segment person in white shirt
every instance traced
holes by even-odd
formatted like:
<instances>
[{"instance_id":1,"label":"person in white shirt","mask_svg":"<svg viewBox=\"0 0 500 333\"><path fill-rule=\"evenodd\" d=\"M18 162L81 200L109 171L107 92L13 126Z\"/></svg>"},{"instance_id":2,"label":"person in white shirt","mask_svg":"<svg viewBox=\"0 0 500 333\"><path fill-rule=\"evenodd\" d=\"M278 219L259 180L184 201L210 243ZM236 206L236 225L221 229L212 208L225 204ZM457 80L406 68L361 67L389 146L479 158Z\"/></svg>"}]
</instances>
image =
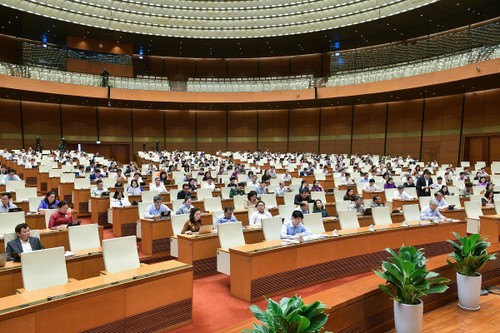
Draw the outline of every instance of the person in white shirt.
<instances>
[{"instance_id":1,"label":"person in white shirt","mask_svg":"<svg viewBox=\"0 0 500 333\"><path fill-rule=\"evenodd\" d=\"M404 186L402 185L398 185L396 191L394 191L393 200L397 200L408 201L414 200L414 198L407 194L404 190Z\"/></svg>"},{"instance_id":2,"label":"person in white shirt","mask_svg":"<svg viewBox=\"0 0 500 333\"><path fill-rule=\"evenodd\" d=\"M369 182L364 185L363 190L365 192L381 192L381 189L375 184L375 180L374 179L370 179Z\"/></svg>"},{"instance_id":3,"label":"person in white shirt","mask_svg":"<svg viewBox=\"0 0 500 333\"><path fill-rule=\"evenodd\" d=\"M126 177L123 173L122 169L118 169L115 175L116 181L119 182L125 182L123 183L127 182L127 178Z\"/></svg>"},{"instance_id":4,"label":"person in white shirt","mask_svg":"<svg viewBox=\"0 0 500 333\"><path fill-rule=\"evenodd\" d=\"M440 176L437 177L437 182L436 184L432 184L432 188L436 189L436 191L442 190L440 189L447 184L443 183L443 178Z\"/></svg>"},{"instance_id":5,"label":"person in white shirt","mask_svg":"<svg viewBox=\"0 0 500 333\"><path fill-rule=\"evenodd\" d=\"M282 175L282 180L286 182L290 182L292 178L288 171L289 170L285 170L285 174Z\"/></svg>"},{"instance_id":6,"label":"person in white shirt","mask_svg":"<svg viewBox=\"0 0 500 333\"><path fill-rule=\"evenodd\" d=\"M256 207L257 209L250 217L249 225L256 225L261 226L261 221L266 218L270 218L273 216L269 212L265 210L265 203L262 201L258 201Z\"/></svg>"},{"instance_id":7,"label":"person in white shirt","mask_svg":"<svg viewBox=\"0 0 500 333\"><path fill-rule=\"evenodd\" d=\"M286 192L288 189L285 185L284 181L281 181L275 191L276 196L279 197L283 197Z\"/></svg>"},{"instance_id":8,"label":"person in white shirt","mask_svg":"<svg viewBox=\"0 0 500 333\"><path fill-rule=\"evenodd\" d=\"M440 211L447 210L449 206L444 197L442 193L438 191L434 193L434 197L438 205L438 208Z\"/></svg>"},{"instance_id":9,"label":"person in white shirt","mask_svg":"<svg viewBox=\"0 0 500 333\"><path fill-rule=\"evenodd\" d=\"M155 184L150 189L150 191L155 191L159 193L159 194L163 194L167 193L167 191L164 184L162 183L159 177L156 177L155 180Z\"/></svg>"},{"instance_id":10,"label":"person in white shirt","mask_svg":"<svg viewBox=\"0 0 500 333\"><path fill-rule=\"evenodd\" d=\"M116 207L126 207L131 206L131 204L128 199L124 194L122 191L119 190L114 193L113 197L110 201L110 206L111 208Z\"/></svg>"},{"instance_id":11,"label":"person in white shirt","mask_svg":"<svg viewBox=\"0 0 500 333\"><path fill-rule=\"evenodd\" d=\"M353 185L355 184L353 180L350 176L350 175L351 174L346 172L344 177L341 180L341 185Z\"/></svg>"},{"instance_id":12,"label":"person in white shirt","mask_svg":"<svg viewBox=\"0 0 500 333\"><path fill-rule=\"evenodd\" d=\"M210 189L212 191L216 190L215 189L215 183L214 185L213 180L210 176L209 178L207 178L206 182L203 182L201 188L204 189Z\"/></svg>"},{"instance_id":13,"label":"person in white shirt","mask_svg":"<svg viewBox=\"0 0 500 333\"><path fill-rule=\"evenodd\" d=\"M94 197L101 197L103 192L107 192L107 190L104 186L103 180L99 179L96 182L96 188L93 188L91 192L91 196Z\"/></svg>"},{"instance_id":14,"label":"person in white shirt","mask_svg":"<svg viewBox=\"0 0 500 333\"><path fill-rule=\"evenodd\" d=\"M421 220L433 220L444 221L445 217L441 214L438 208L438 204L436 200L432 199L429 202L429 206L425 207L421 212L420 217Z\"/></svg>"}]
</instances>

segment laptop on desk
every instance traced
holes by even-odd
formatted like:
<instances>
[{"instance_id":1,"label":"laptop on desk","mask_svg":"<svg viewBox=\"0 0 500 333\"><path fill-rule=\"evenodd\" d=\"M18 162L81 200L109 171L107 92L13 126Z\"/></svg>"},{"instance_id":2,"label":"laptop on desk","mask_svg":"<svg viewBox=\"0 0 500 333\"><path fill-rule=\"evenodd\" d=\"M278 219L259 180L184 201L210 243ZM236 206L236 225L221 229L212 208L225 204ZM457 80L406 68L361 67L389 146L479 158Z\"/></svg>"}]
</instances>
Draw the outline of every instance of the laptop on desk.
<instances>
[{"instance_id":1,"label":"laptop on desk","mask_svg":"<svg viewBox=\"0 0 500 333\"><path fill-rule=\"evenodd\" d=\"M212 233L213 226L211 225L202 225L199 230L198 233L200 235L204 234L208 234Z\"/></svg>"}]
</instances>

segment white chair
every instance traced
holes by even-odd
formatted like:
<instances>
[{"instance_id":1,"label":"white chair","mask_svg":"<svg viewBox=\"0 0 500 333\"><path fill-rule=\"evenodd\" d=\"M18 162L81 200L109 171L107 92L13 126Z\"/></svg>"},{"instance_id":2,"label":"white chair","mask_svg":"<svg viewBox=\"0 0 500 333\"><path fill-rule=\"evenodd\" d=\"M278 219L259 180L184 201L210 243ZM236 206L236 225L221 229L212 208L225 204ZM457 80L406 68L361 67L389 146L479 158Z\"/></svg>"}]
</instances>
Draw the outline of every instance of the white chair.
<instances>
[{"instance_id":1,"label":"white chair","mask_svg":"<svg viewBox=\"0 0 500 333\"><path fill-rule=\"evenodd\" d=\"M392 220L390 215L390 211L388 207L378 207L376 208L372 208L372 214L373 220L375 225L379 226L380 225L385 225L392 224Z\"/></svg>"},{"instance_id":2,"label":"white chair","mask_svg":"<svg viewBox=\"0 0 500 333\"><path fill-rule=\"evenodd\" d=\"M172 199L171 201L172 205L172 209L174 213L177 211L184 202L184 199Z\"/></svg>"},{"instance_id":3,"label":"white chair","mask_svg":"<svg viewBox=\"0 0 500 333\"><path fill-rule=\"evenodd\" d=\"M279 216L282 218L286 221L290 219L291 219L292 214L296 207L295 205L280 205L278 206Z\"/></svg>"},{"instance_id":4,"label":"white chair","mask_svg":"<svg viewBox=\"0 0 500 333\"><path fill-rule=\"evenodd\" d=\"M221 190L222 199L230 199L230 192L231 188L229 187L222 187Z\"/></svg>"},{"instance_id":5,"label":"white chair","mask_svg":"<svg viewBox=\"0 0 500 333\"><path fill-rule=\"evenodd\" d=\"M144 214L146 210L152 203L153 202L139 202L138 205L138 213L139 219L137 223L136 232L136 234L138 238L142 238L142 232L140 219L142 219L144 218Z\"/></svg>"},{"instance_id":6,"label":"white chair","mask_svg":"<svg viewBox=\"0 0 500 333\"><path fill-rule=\"evenodd\" d=\"M205 198L211 198L212 196L212 190L210 189L198 189L196 190L197 196L197 200L203 200Z\"/></svg>"},{"instance_id":7,"label":"white chair","mask_svg":"<svg viewBox=\"0 0 500 333\"><path fill-rule=\"evenodd\" d=\"M351 201L336 201L336 204L335 202L337 212L342 211L344 211L348 210L352 203Z\"/></svg>"},{"instance_id":8,"label":"white chair","mask_svg":"<svg viewBox=\"0 0 500 333\"><path fill-rule=\"evenodd\" d=\"M338 211L338 215L341 229L343 230L348 229L355 229L360 227L358 219L358 217L355 210L347 210L345 211Z\"/></svg>"},{"instance_id":9,"label":"white chair","mask_svg":"<svg viewBox=\"0 0 500 333\"><path fill-rule=\"evenodd\" d=\"M240 221L235 223L231 223L221 224L218 229L218 235L220 247L217 251L217 271L230 276L230 263L229 248L232 248L245 245L245 242L243 234L242 225Z\"/></svg>"},{"instance_id":10,"label":"white chair","mask_svg":"<svg viewBox=\"0 0 500 333\"><path fill-rule=\"evenodd\" d=\"M432 197L428 196L423 197L422 195L420 198L419 196L419 200L420 208L421 210L429 206L429 203Z\"/></svg>"},{"instance_id":11,"label":"white chair","mask_svg":"<svg viewBox=\"0 0 500 333\"><path fill-rule=\"evenodd\" d=\"M90 189L90 180L87 178L75 178L74 183L74 188L77 189Z\"/></svg>"},{"instance_id":12,"label":"white chair","mask_svg":"<svg viewBox=\"0 0 500 333\"><path fill-rule=\"evenodd\" d=\"M145 202L152 203L153 201L154 196L158 195L158 192L154 191L144 191L142 192L141 193L141 198L142 202Z\"/></svg>"},{"instance_id":13,"label":"white chair","mask_svg":"<svg viewBox=\"0 0 500 333\"><path fill-rule=\"evenodd\" d=\"M86 224L88 225L73 226L68 229L68 234L70 249L73 252L84 250L95 249L101 247L99 236L98 224Z\"/></svg>"},{"instance_id":14,"label":"white chair","mask_svg":"<svg viewBox=\"0 0 500 333\"><path fill-rule=\"evenodd\" d=\"M345 200L343 199L347 191L348 190L337 190L337 188L334 192L334 197L336 202L341 201Z\"/></svg>"},{"instance_id":15,"label":"white chair","mask_svg":"<svg viewBox=\"0 0 500 333\"><path fill-rule=\"evenodd\" d=\"M481 203L482 201L483 195L477 194L473 195L470 195L469 197L469 201L472 202L479 202Z\"/></svg>"},{"instance_id":16,"label":"white chair","mask_svg":"<svg viewBox=\"0 0 500 333\"><path fill-rule=\"evenodd\" d=\"M11 213L0 213L0 234L3 234L10 233L14 232L15 228L18 224L25 223L25 216L24 212L13 212Z\"/></svg>"},{"instance_id":17,"label":"white chair","mask_svg":"<svg viewBox=\"0 0 500 333\"><path fill-rule=\"evenodd\" d=\"M29 204L29 211L32 212L36 212L38 211L38 207L40 204L40 203L45 197L41 196L43 197L32 197L28 198Z\"/></svg>"},{"instance_id":18,"label":"white chair","mask_svg":"<svg viewBox=\"0 0 500 333\"><path fill-rule=\"evenodd\" d=\"M138 268L140 267L140 263L137 249L136 236L128 236L126 237L122 237L104 240L103 239L102 246L104 263L106 272L113 273L120 272L126 270Z\"/></svg>"},{"instance_id":19,"label":"white chair","mask_svg":"<svg viewBox=\"0 0 500 333\"><path fill-rule=\"evenodd\" d=\"M237 210L243 210L245 209L244 205L245 199L246 201L247 196L243 195L239 196L235 196L233 197L234 209Z\"/></svg>"},{"instance_id":20,"label":"white chair","mask_svg":"<svg viewBox=\"0 0 500 333\"><path fill-rule=\"evenodd\" d=\"M75 181L75 174L73 173L61 173L60 178L60 183L74 183Z\"/></svg>"},{"instance_id":21,"label":"white chair","mask_svg":"<svg viewBox=\"0 0 500 333\"><path fill-rule=\"evenodd\" d=\"M279 240L281 236L282 220L282 219L279 215L275 217L262 219L262 230L266 241Z\"/></svg>"},{"instance_id":22,"label":"white chair","mask_svg":"<svg viewBox=\"0 0 500 333\"><path fill-rule=\"evenodd\" d=\"M466 215L467 229L467 233L474 234L480 234L480 220L479 216L483 215L481 207L481 201L470 201L468 202L464 202L464 206Z\"/></svg>"},{"instance_id":23,"label":"white chair","mask_svg":"<svg viewBox=\"0 0 500 333\"><path fill-rule=\"evenodd\" d=\"M420 214L419 205L417 204L413 204L409 205L404 205L402 206L404 219L409 222L412 221L420 221Z\"/></svg>"},{"instance_id":24,"label":"white chair","mask_svg":"<svg viewBox=\"0 0 500 333\"><path fill-rule=\"evenodd\" d=\"M223 214L224 214L224 211L222 210L218 211L212 211L212 223L214 227L217 227L217 223L216 223L218 218Z\"/></svg>"},{"instance_id":25,"label":"white chair","mask_svg":"<svg viewBox=\"0 0 500 333\"><path fill-rule=\"evenodd\" d=\"M21 259L22 263L21 270L24 290L28 291L32 291L68 283L68 276L67 272L64 247L57 247L37 251L21 253Z\"/></svg>"},{"instance_id":26,"label":"white chair","mask_svg":"<svg viewBox=\"0 0 500 333\"><path fill-rule=\"evenodd\" d=\"M320 199L324 204L327 203L325 192L318 192L314 191L312 192L311 193L311 198L315 200Z\"/></svg>"},{"instance_id":27,"label":"white chair","mask_svg":"<svg viewBox=\"0 0 500 333\"><path fill-rule=\"evenodd\" d=\"M36 197L37 195L37 188L35 187L29 187L27 188L20 188L16 190L16 202L29 201L29 198L32 197Z\"/></svg>"},{"instance_id":28,"label":"white chair","mask_svg":"<svg viewBox=\"0 0 500 333\"><path fill-rule=\"evenodd\" d=\"M21 180L22 181L7 181L5 185L6 186L5 189L6 192L14 192L18 189L25 188L25 181Z\"/></svg>"},{"instance_id":29,"label":"white chair","mask_svg":"<svg viewBox=\"0 0 500 333\"><path fill-rule=\"evenodd\" d=\"M497 215L500 215L500 201L496 201L494 204L495 210Z\"/></svg>"},{"instance_id":30,"label":"white chair","mask_svg":"<svg viewBox=\"0 0 500 333\"><path fill-rule=\"evenodd\" d=\"M445 201L449 204L447 205L452 205L456 206L453 208L462 208L459 196L457 195L449 195L447 197L446 195Z\"/></svg>"},{"instance_id":31,"label":"white chair","mask_svg":"<svg viewBox=\"0 0 500 333\"><path fill-rule=\"evenodd\" d=\"M52 214L58 211L58 209L47 209L44 211L44 215L46 227L48 230L49 226L50 218Z\"/></svg>"},{"instance_id":32,"label":"white chair","mask_svg":"<svg viewBox=\"0 0 500 333\"><path fill-rule=\"evenodd\" d=\"M313 234L317 234L324 233L325 231L324 225L322 219L321 213L312 213L310 214L305 214L303 219L303 223L305 227L309 228Z\"/></svg>"},{"instance_id":33,"label":"white chair","mask_svg":"<svg viewBox=\"0 0 500 333\"><path fill-rule=\"evenodd\" d=\"M5 251L7 247L7 246L9 242L18 238L17 234L14 232L4 233L4 241ZM35 237L40 239L40 231L38 230L30 230L30 237Z\"/></svg>"},{"instance_id":34,"label":"white chair","mask_svg":"<svg viewBox=\"0 0 500 333\"><path fill-rule=\"evenodd\" d=\"M296 193L285 192L284 197L284 201L285 205L293 205Z\"/></svg>"},{"instance_id":35,"label":"white chair","mask_svg":"<svg viewBox=\"0 0 500 333\"><path fill-rule=\"evenodd\" d=\"M183 214L181 215L172 215L171 218L172 229L173 233L173 237L170 238L170 255L177 258L178 256L178 240L176 236L181 233L182 230L187 220L189 220L189 214Z\"/></svg>"},{"instance_id":36,"label":"white chair","mask_svg":"<svg viewBox=\"0 0 500 333\"><path fill-rule=\"evenodd\" d=\"M221 197L207 197L203 199L205 211L213 212L214 211L222 211Z\"/></svg>"},{"instance_id":37,"label":"white chair","mask_svg":"<svg viewBox=\"0 0 500 333\"><path fill-rule=\"evenodd\" d=\"M276 196L275 194L262 194L260 199L266 204L266 208L269 209L273 208L278 207Z\"/></svg>"}]
</instances>

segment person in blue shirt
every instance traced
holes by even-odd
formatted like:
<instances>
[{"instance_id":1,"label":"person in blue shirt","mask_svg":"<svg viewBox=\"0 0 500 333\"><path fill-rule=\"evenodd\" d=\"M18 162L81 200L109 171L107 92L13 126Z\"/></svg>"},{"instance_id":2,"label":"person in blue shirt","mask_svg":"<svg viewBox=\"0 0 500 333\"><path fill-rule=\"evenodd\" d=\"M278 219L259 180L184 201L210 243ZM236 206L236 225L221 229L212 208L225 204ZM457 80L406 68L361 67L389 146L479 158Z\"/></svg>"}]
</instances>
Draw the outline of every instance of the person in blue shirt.
<instances>
[{"instance_id":1,"label":"person in blue shirt","mask_svg":"<svg viewBox=\"0 0 500 333\"><path fill-rule=\"evenodd\" d=\"M233 214L233 207L229 206L226 206L224 209L224 214L217 218L216 223L217 228L218 226L218 225L226 223L235 222L237 222L237 220L235 216Z\"/></svg>"},{"instance_id":2,"label":"person in blue shirt","mask_svg":"<svg viewBox=\"0 0 500 333\"><path fill-rule=\"evenodd\" d=\"M90 174L90 182L94 182L102 178L103 178L103 174L102 176L101 171L100 169L96 169L94 173Z\"/></svg>"},{"instance_id":3,"label":"person in blue shirt","mask_svg":"<svg viewBox=\"0 0 500 333\"><path fill-rule=\"evenodd\" d=\"M298 211L293 211L291 219L283 224L281 231L281 238L288 239L298 237L300 241L303 236L307 236L313 234L310 230L302 224L303 216L302 212Z\"/></svg>"},{"instance_id":4,"label":"person in blue shirt","mask_svg":"<svg viewBox=\"0 0 500 333\"><path fill-rule=\"evenodd\" d=\"M421 212L420 216L421 220L429 220L431 221L436 220L443 221L445 218L440 212L438 208L438 203L436 200L432 199L429 202L429 206L424 208Z\"/></svg>"},{"instance_id":5,"label":"person in blue shirt","mask_svg":"<svg viewBox=\"0 0 500 333\"><path fill-rule=\"evenodd\" d=\"M15 170L14 169L10 169L9 168L8 173L5 177L1 185L5 185L7 181L19 181L21 180L20 177L15 174Z\"/></svg>"},{"instance_id":6,"label":"person in blue shirt","mask_svg":"<svg viewBox=\"0 0 500 333\"><path fill-rule=\"evenodd\" d=\"M153 198L153 204L147 207L147 208L144 214L144 218L160 219L161 217L161 213L167 212L170 216L171 212L171 211L166 205L162 204L162 196L160 195L155 195Z\"/></svg>"},{"instance_id":7,"label":"person in blue shirt","mask_svg":"<svg viewBox=\"0 0 500 333\"><path fill-rule=\"evenodd\" d=\"M185 197L183 204L180 206L176 212L176 215L180 215L189 214L192 208L194 208L193 204L192 206L192 201L191 197Z\"/></svg>"},{"instance_id":8,"label":"person in blue shirt","mask_svg":"<svg viewBox=\"0 0 500 333\"><path fill-rule=\"evenodd\" d=\"M46 195L45 197L40 203L38 207L38 212L43 214L46 209L56 209L59 207L57 206L59 202L56 197L56 192L54 191L49 191Z\"/></svg>"}]
</instances>

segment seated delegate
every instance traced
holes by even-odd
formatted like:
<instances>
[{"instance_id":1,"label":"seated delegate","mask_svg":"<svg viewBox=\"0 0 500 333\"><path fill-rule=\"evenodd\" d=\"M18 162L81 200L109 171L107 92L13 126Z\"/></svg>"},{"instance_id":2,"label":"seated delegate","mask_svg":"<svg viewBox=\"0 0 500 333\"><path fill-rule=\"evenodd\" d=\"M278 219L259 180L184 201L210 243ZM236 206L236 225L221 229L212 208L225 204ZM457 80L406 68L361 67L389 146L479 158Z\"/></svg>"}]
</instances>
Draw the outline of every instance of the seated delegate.
<instances>
[{"instance_id":1,"label":"seated delegate","mask_svg":"<svg viewBox=\"0 0 500 333\"><path fill-rule=\"evenodd\" d=\"M233 213L233 208L230 206L226 206L224 209L224 213L216 219L216 225L218 228L218 225L226 223L237 222L237 220Z\"/></svg>"},{"instance_id":2,"label":"seated delegate","mask_svg":"<svg viewBox=\"0 0 500 333\"><path fill-rule=\"evenodd\" d=\"M181 232L181 234L191 234L194 232L198 232L202 225L201 215L202 216L201 212L199 208L193 208L190 213L189 220L185 223Z\"/></svg>"},{"instance_id":3,"label":"seated delegate","mask_svg":"<svg viewBox=\"0 0 500 333\"><path fill-rule=\"evenodd\" d=\"M160 219L162 217L162 213L167 216L171 214L171 211L166 205L162 204L162 196L160 195L155 195L153 198L153 204L147 207L147 208L144 214L144 218Z\"/></svg>"},{"instance_id":4,"label":"seated delegate","mask_svg":"<svg viewBox=\"0 0 500 333\"><path fill-rule=\"evenodd\" d=\"M0 213L8 213L10 209L17 208L17 206L11 202L11 199L12 197L10 192L3 192L1 195Z\"/></svg>"},{"instance_id":5,"label":"seated delegate","mask_svg":"<svg viewBox=\"0 0 500 333\"><path fill-rule=\"evenodd\" d=\"M110 207L126 207L131 206L131 204L128 199L121 190L116 190L111 200L110 201Z\"/></svg>"},{"instance_id":6,"label":"seated delegate","mask_svg":"<svg viewBox=\"0 0 500 333\"><path fill-rule=\"evenodd\" d=\"M57 206L59 202L56 198L56 192L54 191L49 191L45 197L40 203L38 207L38 213L43 214L45 210L50 209L57 209Z\"/></svg>"},{"instance_id":7,"label":"seated delegate","mask_svg":"<svg viewBox=\"0 0 500 333\"><path fill-rule=\"evenodd\" d=\"M291 219L284 223L281 230L281 239L288 239L296 237L300 240L303 236L307 236L313 234L310 230L302 224L303 218L303 214L299 211L293 211Z\"/></svg>"},{"instance_id":8,"label":"seated delegate","mask_svg":"<svg viewBox=\"0 0 500 333\"><path fill-rule=\"evenodd\" d=\"M30 236L30 227L25 223L21 223L23 224L18 224L15 228L17 239L12 240L8 242L6 249L7 256L7 260L11 261L14 260L13 252L14 253L30 252L34 251L44 249L44 248L39 239L40 238Z\"/></svg>"},{"instance_id":9,"label":"seated delegate","mask_svg":"<svg viewBox=\"0 0 500 333\"><path fill-rule=\"evenodd\" d=\"M49 229L66 229L68 226L80 224L73 218L71 211L68 211L69 207L67 201L63 200L58 203L58 211L54 213L50 216L49 225Z\"/></svg>"}]
</instances>

